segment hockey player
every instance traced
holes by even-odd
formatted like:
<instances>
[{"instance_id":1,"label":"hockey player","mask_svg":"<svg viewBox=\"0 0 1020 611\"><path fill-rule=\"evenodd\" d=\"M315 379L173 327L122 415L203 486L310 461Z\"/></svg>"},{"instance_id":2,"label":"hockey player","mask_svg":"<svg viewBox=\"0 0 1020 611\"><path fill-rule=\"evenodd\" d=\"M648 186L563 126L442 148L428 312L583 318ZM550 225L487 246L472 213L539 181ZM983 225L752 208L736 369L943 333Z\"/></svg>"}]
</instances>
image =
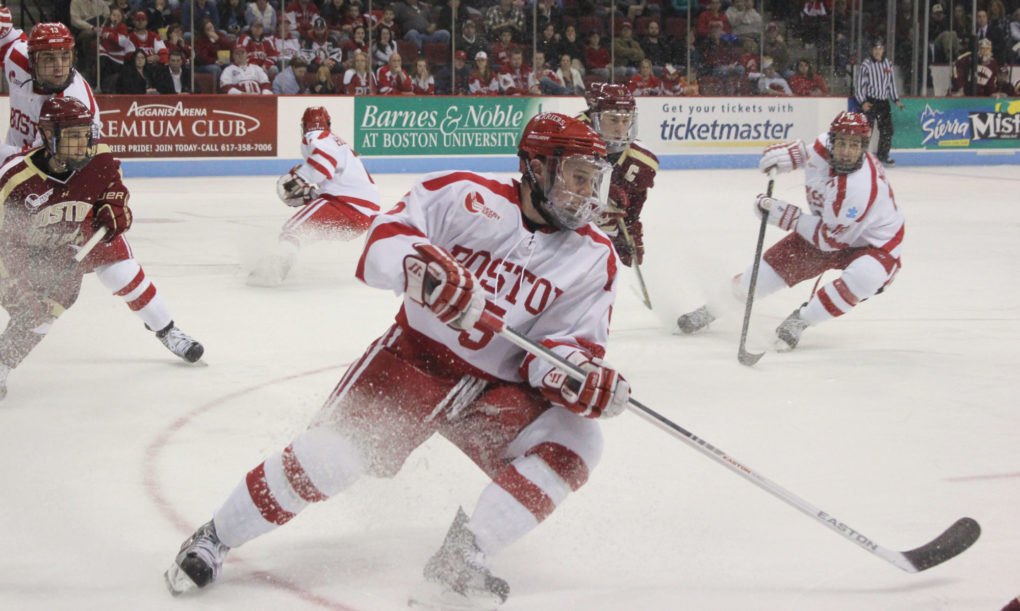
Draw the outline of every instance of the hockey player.
<instances>
[{"instance_id":1,"label":"hockey player","mask_svg":"<svg viewBox=\"0 0 1020 611\"><path fill-rule=\"evenodd\" d=\"M11 121L5 144L0 150L5 158L13 154L27 151L44 143L36 127L43 104L52 97L74 98L88 108L96 134L100 133L99 110L90 87L83 77L73 68L75 39L66 26L60 23L40 23L35 25L27 39L21 30L11 27L9 9L0 6L0 49L3 53L3 68L10 84ZM189 362L197 362L204 350L201 344L175 326L170 312L161 295L135 259L128 243L123 236L112 236L101 265L95 267L96 276L107 289L124 300L130 308L171 352Z\"/></svg>"},{"instance_id":2,"label":"hockey player","mask_svg":"<svg viewBox=\"0 0 1020 611\"><path fill-rule=\"evenodd\" d=\"M303 164L294 168L278 180L277 191L284 204L301 209L285 223L279 238L279 251L277 255L263 260L249 276L248 284L255 286L277 286L284 280L295 261L302 242L322 237L350 240L362 234L380 211L380 193L373 180L351 147L337 135L330 131L331 119L325 107L307 107L302 116L301 123Z\"/></svg>"},{"instance_id":3,"label":"hockey player","mask_svg":"<svg viewBox=\"0 0 1020 611\"><path fill-rule=\"evenodd\" d=\"M790 203L760 195L755 199L754 212L760 217L767 214L767 222L791 233L767 250L762 258L756 284L755 300L820 275L827 269L843 270L840 276L822 286L808 301L794 311L776 329L776 349L791 350L796 347L804 329L843 315L859 303L883 291L901 267L900 256L904 234L904 217L895 200L882 166L877 157L866 152L872 128L863 113L841 112L833 120L827 133L821 133L809 150L801 140L773 145L765 149L758 166L764 173L775 167L780 174L805 167L805 187L809 213ZM688 334L704 329L719 313L709 304L680 317L677 322L681 332ZM734 293L742 301L749 291L751 267L734 278Z\"/></svg>"},{"instance_id":4,"label":"hockey player","mask_svg":"<svg viewBox=\"0 0 1020 611\"><path fill-rule=\"evenodd\" d=\"M228 551L286 523L309 504L340 493L363 474L392 477L412 451L436 431L458 447L491 478L470 515L459 509L444 542L423 568L426 579L454 601L483 600L499 604L508 597L509 584L489 572L488 560L537 526L573 491L583 485L599 459L602 442L597 418L619 415L629 399L629 384L603 360L611 308L615 297L617 260L607 237L591 223L603 210L611 172L600 137L584 123L563 115L543 112L526 124L519 146L521 180L463 172L428 174L390 211L375 218L356 275L367 284L404 295L396 323L346 373L310 427L285 448L251 471L204 526L185 542L165 578L174 593L205 586L217 578ZM584 385L567 382L565 374L548 363L530 356L477 323L484 308L590 372Z\"/></svg>"},{"instance_id":5,"label":"hockey player","mask_svg":"<svg viewBox=\"0 0 1020 611\"><path fill-rule=\"evenodd\" d=\"M643 231L640 215L658 169L658 158L637 139L637 112L634 96L625 85L595 82L590 85L586 97L589 109L579 118L591 125L607 143L608 159L614 166L607 212L599 222L599 226L610 236L624 265L641 264L644 256ZM620 231L618 220L622 220L627 232Z\"/></svg>"}]
</instances>

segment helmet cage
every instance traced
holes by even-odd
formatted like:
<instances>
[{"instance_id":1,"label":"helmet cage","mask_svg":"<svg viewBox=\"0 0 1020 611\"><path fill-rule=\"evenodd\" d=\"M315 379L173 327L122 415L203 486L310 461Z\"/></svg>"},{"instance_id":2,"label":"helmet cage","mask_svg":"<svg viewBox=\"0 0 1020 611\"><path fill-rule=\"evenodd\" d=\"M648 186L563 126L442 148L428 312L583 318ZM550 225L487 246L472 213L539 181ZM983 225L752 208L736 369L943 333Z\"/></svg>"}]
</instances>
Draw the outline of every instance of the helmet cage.
<instances>
[{"instance_id":1,"label":"helmet cage","mask_svg":"<svg viewBox=\"0 0 1020 611\"><path fill-rule=\"evenodd\" d=\"M553 225L563 229L576 230L593 221L601 215L607 204L612 171L612 165L607 162L592 155L573 155L548 157L544 160L545 168L539 187L546 197L540 201L539 208Z\"/></svg>"},{"instance_id":2,"label":"helmet cage","mask_svg":"<svg viewBox=\"0 0 1020 611\"><path fill-rule=\"evenodd\" d=\"M604 139L610 152L618 152L623 150L636 138L638 113L636 109L621 109L614 108L592 112L591 117L593 129ZM629 126L624 130L619 127L624 121L629 121Z\"/></svg>"},{"instance_id":3,"label":"helmet cage","mask_svg":"<svg viewBox=\"0 0 1020 611\"><path fill-rule=\"evenodd\" d=\"M829 164L836 172L846 174L854 172L862 167L864 159L864 155L867 150L871 135L871 126L866 116L861 113L853 112L841 112L833 121L830 126L827 149L829 158ZM838 160L835 151L835 147L837 136L859 137L861 144L861 153L852 161Z\"/></svg>"},{"instance_id":4,"label":"helmet cage","mask_svg":"<svg viewBox=\"0 0 1020 611\"><path fill-rule=\"evenodd\" d=\"M74 98L51 98L44 103L38 123L38 128L46 150L57 163L71 170L77 170L86 166L95 155L99 137L98 128L93 122L91 114L83 104ZM80 149L70 150L64 143L64 130L74 127L88 127L88 134L85 146Z\"/></svg>"},{"instance_id":5,"label":"helmet cage","mask_svg":"<svg viewBox=\"0 0 1020 611\"><path fill-rule=\"evenodd\" d=\"M27 45L30 72L35 88L46 93L57 93L62 91L70 85L74 77L75 53L75 40L69 29L63 23L40 23L33 27L28 38ZM64 80L58 83L45 83L40 77L38 70L39 66L38 53L46 51L63 51L69 50L70 54L68 74Z\"/></svg>"}]
</instances>

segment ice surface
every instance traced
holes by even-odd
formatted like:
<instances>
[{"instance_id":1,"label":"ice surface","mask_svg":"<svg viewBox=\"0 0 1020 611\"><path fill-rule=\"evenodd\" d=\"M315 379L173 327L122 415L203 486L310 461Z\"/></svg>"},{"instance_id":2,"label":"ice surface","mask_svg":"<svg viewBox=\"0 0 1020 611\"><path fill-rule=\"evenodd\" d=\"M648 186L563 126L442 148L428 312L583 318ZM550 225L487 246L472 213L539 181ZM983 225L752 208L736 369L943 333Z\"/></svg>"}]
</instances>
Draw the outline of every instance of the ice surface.
<instances>
[{"instance_id":1,"label":"ice surface","mask_svg":"<svg viewBox=\"0 0 1020 611\"><path fill-rule=\"evenodd\" d=\"M701 336L673 336L675 316L701 304L751 261L758 226L750 206L766 181L754 171L664 171L645 210L646 276L656 313L644 310L629 271L621 285L608 358L627 375L639 400L890 549L907 550L928 541L962 515L978 519L985 532L971 551L925 573L908 575L849 543L630 413L605 423L606 454L587 485L565 502L540 528L495 560L494 571L512 584L507 609L550 610L670 609L995 610L1020 592L1020 460L1018 392L1020 178L1015 167L897 168L889 174L907 219L903 270L890 289L837 321L806 331L796 352L766 355L754 369L736 361L742 305ZM303 429L345 368L391 322L398 300L353 279L360 243L321 242L305 248L288 282L275 290L246 287L247 270L274 246L276 231L292 211L276 200L273 177L128 180L136 221L129 235L138 258L171 307L179 327L206 344L205 366L189 366L167 352L121 302L88 276L79 301L9 380L9 395L0 405L0 609L58 609L401 609L428 556L438 547L459 504L470 510L486 479L443 439L425 443L394 480L364 480L339 497L312 507L286 526L233 552L218 583L194 598L171 600L161 580L181 541L209 517L248 470ZM807 283L756 304L748 349L765 349L775 326L811 292ZM389 204L407 191L412 175L377 175ZM775 195L803 204L800 175L780 176Z\"/></svg>"}]
</instances>

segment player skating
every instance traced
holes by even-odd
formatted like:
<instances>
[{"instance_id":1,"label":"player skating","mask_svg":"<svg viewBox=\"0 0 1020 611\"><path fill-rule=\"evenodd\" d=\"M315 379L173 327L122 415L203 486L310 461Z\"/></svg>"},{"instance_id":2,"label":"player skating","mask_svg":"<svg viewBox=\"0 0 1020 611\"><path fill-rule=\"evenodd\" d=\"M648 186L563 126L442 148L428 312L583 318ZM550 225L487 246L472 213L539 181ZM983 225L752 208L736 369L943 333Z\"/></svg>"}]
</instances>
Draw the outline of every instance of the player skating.
<instances>
[{"instance_id":1,"label":"player skating","mask_svg":"<svg viewBox=\"0 0 1020 611\"><path fill-rule=\"evenodd\" d=\"M596 418L619 415L629 400L629 384L603 360L616 284L617 258L606 236L591 223L603 212L611 173L601 138L584 123L561 114L543 113L528 122L519 145L521 180L464 172L427 174L391 211L376 218L369 232L356 275L369 285L404 294L397 321L345 374L311 425L287 447L250 471L222 506L184 544L165 577L172 592L179 593L214 582L228 551L284 524L311 503L337 495L362 475L395 476L409 454L436 431L456 445L493 480L482 492L471 516L460 509L439 551L425 565L424 576L455 604L480 599L499 604L508 597L509 584L490 572L488 563L497 553L532 530L589 477L601 454L601 433ZM570 383L564 372L532 356L477 324L484 308L589 372L585 384Z\"/></svg>"},{"instance_id":2,"label":"player skating","mask_svg":"<svg viewBox=\"0 0 1020 611\"><path fill-rule=\"evenodd\" d=\"M624 85L595 82L590 85L586 95L589 109L579 118L593 126L606 142L609 161L614 164L609 199L609 209L600 222L600 227L612 238L621 260L627 266L642 263L644 254L643 231L640 216L658 169L658 158L637 139L637 112L634 96ZM622 219L625 231L619 227L618 219Z\"/></svg>"},{"instance_id":3,"label":"player skating","mask_svg":"<svg viewBox=\"0 0 1020 611\"><path fill-rule=\"evenodd\" d=\"M11 122L5 143L0 151L5 157L43 144L41 135L36 128L43 104L52 97L75 98L89 110L97 138L99 133L99 111L91 89L83 77L73 68L75 39L66 26L60 23L42 23L35 25L27 39L22 31L11 26L9 9L0 6L0 49L2 53L4 71L10 85ZM114 294L123 298L129 307L171 352L189 362L196 362L203 354L203 346L174 325L173 318L157 289L134 258L130 246L123 236L117 236L104 251L104 263L93 270L101 283Z\"/></svg>"},{"instance_id":4,"label":"player skating","mask_svg":"<svg viewBox=\"0 0 1020 611\"><path fill-rule=\"evenodd\" d=\"M840 276L820 287L805 304L795 310L776 329L776 347L780 350L791 350L796 347L805 328L842 316L859 303L881 292L890 283L901 266L900 254L904 235L904 216L896 203L882 166L874 155L865 151L872 131L866 116L860 113L842 111L833 121L828 132L820 135L809 150L801 140L769 146L758 164L763 173L773 168L782 174L804 166L809 214L802 214L800 207L759 194L755 201L754 212L760 217L767 214L767 222L792 232L766 251L761 261L754 297L758 299L817 276L830 269L843 270ZM681 332L688 334L704 329L720 314L710 303L680 317L677 322ZM748 295L752 267L734 279L734 291L742 301Z\"/></svg>"},{"instance_id":5,"label":"player skating","mask_svg":"<svg viewBox=\"0 0 1020 611\"><path fill-rule=\"evenodd\" d=\"M380 210L380 194L378 188L351 147L342 139L330 131L331 119L325 108L318 106L307 108L302 115L301 123L303 164L294 168L278 180L277 191L283 203L301 209L284 224L280 237L278 253L261 261L249 276L248 284L258 286L277 286L284 280L292 267L303 242L324 237L345 240L350 240L364 232Z\"/></svg>"}]
</instances>

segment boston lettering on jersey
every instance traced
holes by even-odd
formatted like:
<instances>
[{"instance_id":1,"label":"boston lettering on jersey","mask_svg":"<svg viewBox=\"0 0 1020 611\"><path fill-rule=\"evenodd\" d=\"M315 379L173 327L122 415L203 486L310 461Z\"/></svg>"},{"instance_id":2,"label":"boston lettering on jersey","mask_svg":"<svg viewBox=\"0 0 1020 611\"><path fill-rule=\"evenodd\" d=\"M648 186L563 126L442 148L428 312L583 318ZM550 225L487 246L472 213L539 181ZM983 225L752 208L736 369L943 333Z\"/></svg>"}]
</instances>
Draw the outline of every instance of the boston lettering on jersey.
<instances>
[{"instance_id":1,"label":"boston lettering on jersey","mask_svg":"<svg viewBox=\"0 0 1020 611\"><path fill-rule=\"evenodd\" d=\"M494 258L490 252L483 250L473 250L456 244L451 251L452 256L470 270L479 280L482 287L492 295L497 295L512 305L517 305L522 296L525 309L532 315L538 315L559 298L564 292L561 288L554 286L550 280L536 275L522 266L500 258ZM511 283L509 291L502 295L509 281Z\"/></svg>"}]
</instances>

